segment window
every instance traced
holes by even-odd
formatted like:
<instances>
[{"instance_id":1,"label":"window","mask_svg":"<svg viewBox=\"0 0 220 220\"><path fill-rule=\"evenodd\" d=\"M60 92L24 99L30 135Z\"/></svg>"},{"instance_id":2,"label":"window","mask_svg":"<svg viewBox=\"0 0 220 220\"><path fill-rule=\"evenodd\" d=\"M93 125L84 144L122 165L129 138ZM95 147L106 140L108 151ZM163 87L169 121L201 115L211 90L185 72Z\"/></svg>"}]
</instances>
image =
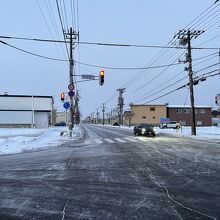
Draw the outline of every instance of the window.
<instances>
[{"instance_id":1,"label":"window","mask_svg":"<svg viewBox=\"0 0 220 220\"><path fill-rule=\"evenodd\" d=\"M155 115L154 117L153 115L153 119L156 119Z\"/></svg>"},{"instance_id":2,"label":"window","mask_svg":"<svg viewBox=\"0 0 220 220\"><path fill-rule=\"evenodd\" d=\"M189 112L190 114L190 109L184 109L184 112L188 114Z\"/></svg>"},{"instance_id":3,"label":"window","mask_svg":"<svg viewBox=\"0 0 220 220\"><path fill-rule=\"evenodd\" d=\"M202 126L202 121L197 121L197 125L199 126Z\"/></svg>"},{"instance_id":4,"label":"window","mask_svg":"<svg viewBox=\"0 0 220 220\"><path fill-rule=\"evenodd\" d=\"M142 119L146 119L146 116L142 116Z\"/></svg>"},{"instance_id":5,"label":"window","mask_svg":"<svg viewBox=\"0 0 220 220\"><path fill-rule=\"evenodd\" d=\"M199 113L202 114L206 113L205 112L205 109L199 109Z\"/></svg>"},{"instance_id":6,"label":"window","mask_svg":"<svg viewBox=\"0 0 220 220\"><path fill-rule=\"evenodd\" d=\"M150 107L150 111L155 111L155 107Z\"/></svg>"},{"instance_id":7,"label":"window","mask_svg":"<svg viewBox=\"0 0 220 220\"><path fill-rule=\"evenodd\" d=\"M198 109L195 109L195 113L197 114L198 113Z\"/></svg>"},{"instance_id":8,"label":"window","mask_svg":"<svg viewBox=\"0 0 220 220\"><path fill-rule=\"evenodd\" d=\"M176 112L178 113L182 113L183 111L183 109L177 109Z\"/></svg>"},{"instance_id":9,"label":"window","mask_svg":"<svg viewBox=\"0 0 220 220\"><path fill-rule=\"evenodd\" d=\"M181 123L180 121L181 125L185 126L186 125L186 121L181 121Z\"/></svg>"}]
</instances>

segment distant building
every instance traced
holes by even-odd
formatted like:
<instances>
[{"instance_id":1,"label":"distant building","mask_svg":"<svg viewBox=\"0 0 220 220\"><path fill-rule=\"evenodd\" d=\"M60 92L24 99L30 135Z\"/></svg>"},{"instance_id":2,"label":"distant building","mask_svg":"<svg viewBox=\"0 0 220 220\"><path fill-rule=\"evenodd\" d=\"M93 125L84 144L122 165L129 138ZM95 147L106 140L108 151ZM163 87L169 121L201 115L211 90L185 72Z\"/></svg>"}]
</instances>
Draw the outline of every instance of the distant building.
<instances>
[{"instance_id":1,"label":"distant building","mask_svg":"<svg viewBox=\"0 0 220 220\"><path fill-rule=\"evenodd\" d=\"M56 123L65 122L67 124L68 123L70 119L69 115L69 111L64 111L66 112L56 112Z\"/></svg>"},{"instance_id":2,"label":"distant building","mask_svg":"<svg viewBox=\"0 0 220 220\"><path fill-rule=\"evenodd\" d=\"M213 126L217 126L220 127L220 111L215 110L213 111L212 112L212 124Z\"/></svg>"},{"instance_id":3,"label":"distant building","mask_svg":"<svg viewBox=\"0 0 220 220\"><path fill-rule=\"evenodd\" d=\"M181 120L181 124L187 126L191 126L192 122L191 117L191 107L189 106L174 106L168 105L164 104L166 105L132 105L131 107L131 111L125 111L124 114L124 124L127 125L133 125L141 123L147 123L157 125L161 124L160 123L160 119L168 118L172 121L175 121L180 122ZM195 108L196 120L196 126L212 126L212 114L211 107L203 106L196 106Z\"/></svg>"},{"instance_id":4,"label":"distant building","mask_svg":"<svg viewBox=\"0 0 220 220\"><path fill-rule=\"evenodd\" d=\"M130 118L131 125L133 125L141 123L147 123L157 125L161 124L160 123L160 118L164 118L167 116L167 112L166 105L131 105L131 116L127 116L132 118Z\"/></svg>"},{"instance_id":5,"label":"distant building","mask_svg":"<svg viewBox=\"0 0 220 220\"><path fill-rule=\"evenodd\" d=\"M219 118L220 120L220 111L215 110L213 111L212 112L212 117L215 118Z\"/></svg>"},{"instance_id":6,"label":"distant building","mask_svg":"<svg viewBox=\"0 0 220 220\"><path fill-rule=\"evenodd\" d=\"M173 106L169 105L168 107L167 105L167 118L170 118L170 120L179 122L180 121L181 121L181 125L190 126L191 126L192 122L191 115L191 107L189 106ZM195 112L196 126L212 126L212 109L211 107L203 106L195 106Z\"/></svg>"},{"instance_id":7,"label":"distant building","mask_svg":"<svg viewBox=\"0 0 220 220\"><path fill-rule=\"evenodd\" d=\"M51 123L53 107L53 100L52 96L41 96L19 95L10 95L4 94L6 95L0 95L0 127L31 127L48 128Z\"/></svg>"},{"instance_id":8,"label":"distant building","mask_svg":"<svg viewBox=\"0 0 220 220\"><path fill-rule=\"evenodd\" d=\"M124 118L123 122L124 120L124 125L130 125L131 123L131 111L124 111Z\"/></svg>"}]
</instances>

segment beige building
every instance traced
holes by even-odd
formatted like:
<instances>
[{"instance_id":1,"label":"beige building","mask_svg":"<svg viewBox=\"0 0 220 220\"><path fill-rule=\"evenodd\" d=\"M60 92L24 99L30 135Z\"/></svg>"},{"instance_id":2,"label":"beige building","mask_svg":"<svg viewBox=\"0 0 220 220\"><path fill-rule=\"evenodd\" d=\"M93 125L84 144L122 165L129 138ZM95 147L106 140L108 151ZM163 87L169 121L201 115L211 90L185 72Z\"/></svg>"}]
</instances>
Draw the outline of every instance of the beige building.
<instances>
[{"instance_id":1,"label":"beige building","mask_svg":"<svg viewBox=\"0 0 220 220\"><path fill-rule=\"evenodd\" d=\"M131 112L129 118L130 116L129 122L130 120L131 125L133 125L141 123L147 123L157 125L161 124L160 123L160 118L166 118L167 116L167 106L165 105L132 105L131 108ZM128 121L128 117L127 115L127 119Z\"/></svg>"}]
</instances>

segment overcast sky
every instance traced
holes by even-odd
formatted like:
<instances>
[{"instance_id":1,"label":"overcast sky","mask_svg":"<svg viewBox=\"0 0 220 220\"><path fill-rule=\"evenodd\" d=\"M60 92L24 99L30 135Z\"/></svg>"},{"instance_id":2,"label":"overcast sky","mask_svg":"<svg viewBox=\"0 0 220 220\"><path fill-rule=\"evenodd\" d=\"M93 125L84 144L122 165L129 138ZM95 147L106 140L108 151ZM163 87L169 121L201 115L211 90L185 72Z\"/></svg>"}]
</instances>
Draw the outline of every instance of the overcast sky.
<instances>
[{"instance_id":1,"label":"overcast sky","mask_svg":"<svg viewBox=\"0 0 220 220\"><path fill-rule=\"evenodd\" d=\"M212 6L214 0L136 0L78 0L78 15L75 19L79 25L72 24L80 33L80 41L124 44L157 45L165 46L171 41L176 33L187 26L196 30L205 29L207 31L192 42L192 46L209 47L219 47L219 39L220 7L219 2ZM78 87L80 95L80 108L84 117L94 112L105 103L108 112L117 106L118 88L126 88L124 95L126 109L130 103L139 104L148 103L161 104L168 103L174 105L190 105L188 87L158 99L157 98L187 83L187 73L184 69L187 64L181 64L167 68L148 69L142 73L138 70L115 70L104 68L105 74L105 84L101 87L97 81L78 83ZM1 76L0 83L0 93L8 92L8 94L33 95L51 95L55 97L55 107L60 111L64 111L60 98L60 92L68 92L67 86L69 81L68 62L52 61L26 54L0 43L0 72ZM0 35L48 39L63 39L62 33L55 0L1 0L0 11ZM111 47L79 44L74 51L74 59L83 63L101 66L120 67L130 67L159 66L174 63L178 63L178 59L185 60L184 50L172 49L122 47ZM45 56L62 59L67 59L67 52L63 43L47 43L19 40L1 39L8 43L25 50ZM220 65L216 65L219 61L218 50L192 50L194 75L198 76L218 69ZM195 88L195 105L214 106L215 95L220 92L220 76L209 77L205 82L199 83ZM98 75L101 68L95 68L75 63L75 75L86 74ZM64 9L65 4L68 27L72 26L71 5L71 0L62 1L60 6ZM178 41L174 41L170 46L178 46ZM194 19L205 11L198 19ZM77 6L77 1L75 0L75 7ZM185 77L186 80L179 81ZM64 25L67 25L64 18Z\"/></svg>"}]
</instances>

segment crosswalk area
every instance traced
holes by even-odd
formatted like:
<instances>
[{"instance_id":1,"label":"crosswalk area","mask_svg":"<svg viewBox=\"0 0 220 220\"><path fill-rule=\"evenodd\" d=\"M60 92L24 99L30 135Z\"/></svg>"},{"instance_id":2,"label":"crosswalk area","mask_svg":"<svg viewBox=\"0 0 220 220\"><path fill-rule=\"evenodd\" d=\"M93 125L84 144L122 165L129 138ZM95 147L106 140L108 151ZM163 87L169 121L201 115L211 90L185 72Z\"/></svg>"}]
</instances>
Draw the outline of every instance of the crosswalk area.
<instances>
[{"instance_id":1,"label":"crosswalk area","mask_svg":"<svg viewBox=\"0 0 220 220\"><path fill-rule=\"evenodd\" d=\"M120 137L110 138L100 138L90 139L90 143L91 142L98 144L108 143L109 144L122 143L120 144L127 143L137 143L153 141L157 141L155 137L140 137L124 136L126 137L122 137L118 138Z\"/></svg>"}]
</instances>

